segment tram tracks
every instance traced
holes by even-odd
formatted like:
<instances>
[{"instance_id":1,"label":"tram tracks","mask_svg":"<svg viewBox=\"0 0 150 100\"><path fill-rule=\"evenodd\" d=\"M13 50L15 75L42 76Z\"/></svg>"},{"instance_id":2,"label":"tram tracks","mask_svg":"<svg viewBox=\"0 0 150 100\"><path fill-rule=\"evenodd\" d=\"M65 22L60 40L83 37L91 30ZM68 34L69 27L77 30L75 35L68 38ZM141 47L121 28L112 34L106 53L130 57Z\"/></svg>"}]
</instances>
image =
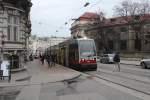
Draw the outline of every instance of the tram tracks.
<instances>
[{"instance_id":1,"label":"tram tracks","mask_svg":"<svg viewBox=\"0 0 150 100\"><path fill-rule=\"evenodd\" d=\"M131 90L135 91L139 93L141 93L145 95L150 96L150 91L146 90L146 91L142 88L138 88L129 84L125 84L128 82L120 80L120 82L115 80L112 80L115 78L110 78L109 76L109 78L100 74L91 73L85 72L87 73L83 73L89 75L90 77L94 77L107 82L120 86ZM148 83L142 83L145 84L148 86L150 84ZM112 76L112 75L113 74L109 75ZM134 80L133 79L133 81L134 81ZM137 80L136 79L136 81L137 81ZM139 85L139 84L138 83L138 85ZM146 88L145 87L145 89L146 89Z\"/></svg>"},{"instance_id":2,"label":"tram tracks","mask_svg":"<svg viewBox=\"0 0 150 100\"><path fill-rule=\"evenodd\" d=\"M132 74L138 76L146 77L150 78L150 71L148 70L141 69L129 67L127 66L122 66L121 71L123 73L127 73ZM101 66L99 66L99 69L109 70L112 71L113 70L113 66L108 66L104 65L103 67Z\"/></svg>"},{"instance_id":3,"label":"tram tracks","mask_svg":"<svg viewBox=\"0 0 150 100\"><path fill-rule=\"evenodd\" d=\"M134 81L142 83L149 85L150 83L150 79L146 77L141 76L137 76L131 73L127 73L122 71L117 73L113 72L111 74L111 71L107 71L103 70L99 71L101 70L98 70L97 73L99 76L101 72L102 73L113 76L118 77L125 79L133 80Z\"/></svg>"}]
</instances>

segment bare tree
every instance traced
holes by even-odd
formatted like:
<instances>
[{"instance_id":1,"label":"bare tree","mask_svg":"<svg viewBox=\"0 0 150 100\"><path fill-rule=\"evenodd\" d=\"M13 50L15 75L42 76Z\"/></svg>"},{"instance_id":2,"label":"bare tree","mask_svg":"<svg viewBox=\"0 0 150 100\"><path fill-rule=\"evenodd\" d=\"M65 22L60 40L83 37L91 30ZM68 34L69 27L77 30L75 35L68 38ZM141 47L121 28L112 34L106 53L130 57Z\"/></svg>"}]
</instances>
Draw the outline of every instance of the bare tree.
<instances>
[{"instance_id":1,"label":"bare tree","mask_svg":"<svg viewBox=\"0 0 150 100\"><path fill-rule=\"evenodd\" d=\"M98 45L99 48L97 49L101 49L105 52L108 52L109 51L108 44L108 37L106 33L104 31L105 15L104 13L100 8L97 13L98 17L98 21L97 19L98 23L97 24L98 28L97 39L96 37Z\"/></svg>"},{"instance_id":2,"label":"bare tree","mask_svg":"<svg viewBox=\"0 0 150 100\"><path fill-rule=\"evenodd\" d=\"M150 12L150 2L147 0L148 1L144 0L141 0L141 3L140 1L138 2L139 1L133 2L134 1L124 0L126 1L122 1L120 4L120 5L115 6L115 10L114 8L116 14L120 16L122 16L122 17L126 23L127 24L131 27L129 28L134 31L135 35L135 40L136 44L135 47L138 48L136 49L140 51L141 49L141 41L143 38L142 34L143 30L143 26L145 22L147 19L147 17L146 17Z\"/></svg>"}]
</instances>

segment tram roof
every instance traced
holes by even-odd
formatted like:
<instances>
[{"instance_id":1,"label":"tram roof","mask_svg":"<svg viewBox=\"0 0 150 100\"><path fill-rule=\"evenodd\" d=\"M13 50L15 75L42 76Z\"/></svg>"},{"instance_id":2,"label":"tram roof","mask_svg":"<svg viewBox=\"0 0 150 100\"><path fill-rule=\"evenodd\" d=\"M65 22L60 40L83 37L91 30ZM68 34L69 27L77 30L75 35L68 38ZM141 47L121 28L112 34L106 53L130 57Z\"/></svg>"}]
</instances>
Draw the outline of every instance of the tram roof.
<instances>
[{"instance_id":1,"label":"tram roof","mask_svg":"<svg viewBox=\"0 0 150 100\"><path fill-rule=\"evenodd\" d=\"M94 39L84 38L80 38L72 39L74 38L70 39L69 39L63 42L59 43L59 45L65 45L71 43L75 43L76 41L83 40L92 40Z\"/></svg>"},{"instance_id":2,"label":"tram roof","mask_svg":"<svg viewBox=\"0 0 150 100\"><path fill-rule=\"evenodd\" d=\"M86 38L74 38L76 39L72 38L67 40L63 42L62 42L57 45L52 46L47 48L48 50L52 49L56 48L55 49L59 48L59 46L65 46L70 44L71 43L77 43L77 41L82 40L92 40L94 39Z\"/></svg>"}]
</instances>

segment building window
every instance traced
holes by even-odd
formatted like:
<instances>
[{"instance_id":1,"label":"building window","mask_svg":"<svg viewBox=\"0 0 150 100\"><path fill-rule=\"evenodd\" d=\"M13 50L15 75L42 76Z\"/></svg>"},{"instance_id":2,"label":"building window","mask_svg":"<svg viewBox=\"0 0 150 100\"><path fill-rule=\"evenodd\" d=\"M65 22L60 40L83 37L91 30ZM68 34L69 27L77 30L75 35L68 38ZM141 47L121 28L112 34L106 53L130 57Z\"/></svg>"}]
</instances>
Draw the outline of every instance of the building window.
<instances>
[{"instance_id":1,"label":"building window","mask_svg":"<svg viewBox=\"0 0 150 100\"><path fill-rule=\"evenodd\" d=\"M150 29L150 24L145 25L146 28L149 29Z\"/></svg>"},{"instance_id":2,"label":"building window","mask_svg":"<svg viewBox=\"0 0 150 100\"><path fill-rule=\"evenodd\" d=\"M114 47L113 41L108 41L109 48L112 52L113 51Z\"/></svg>"},{"instance_id":3,"label":"building window","mask_svg":"<svg viewBox=\"0 0 150 100\"><path fill-rule=\"evenodd\" d=\"M106 28L106 33L112 33L113 31L113 29L111 28L107 29Z\"/></svg>"},{"instance_id":4,"label":"building window","mask_svg":"<svg viewBox=\"0 0 150 100\"><path fill-rule=\"evenodd\" d=\"M135 21L138 21L140 18L140 16L138 15L134 17Z\"/></svg>"},{"instance_id":5,"label":"building window","mask_svg":"<svg viewBox=\"0 0 150 100\"><path fill-rule=\"evenodd\" d=\"M135 39L135 50L141 51L141 40L137 39Z\"/></svg>"},{"instance_id":6,"label":"building window","mask_svg":"<svg viewBox=\"0 0 150 100\"><path fill-rule=\"evenodd\" d=\"M127 32L127 28L125 27L121 27L120 30L122 32Z\"/></svg>"},{"instance_id":7,"label":"building window","mask_svg":"<svg viewBox=\"0 0 150 100\"><path fill-rule=\"evenodd\" d=\"M17 31L17 27L15 25L13 30L14 32L13 31L14 35L14 41L17 41L18 35Z\"/></svg>"},{"instance_id":8,"label":"building window","mask_svg":"<svg viewBox=\"0 0 150 100\"><path fill-rule=\"evenodd\" d=\"M125 40L121 40L120 43L120 50L126 50L127 48L127 41Z\"/></svg>"},{"instance_id":9,"label":"building window","mask_svg":"<svg viewBox=\"0 0 150 100\"><path fill-rule=\"evenodd\" d=\"M7 35L7 39L11 41L19 41L19 16L17 16L9 15L8 18L8 24Z\"/></svg>"},{"instance_id":10,"label":"building window","mask_svg":"<svg viewBox=\"0 0 150 100\"><path fill-rule=\"evenodd\" d=\"M117 20L115 19L110 19L111 22L115 22Z\"/></svg>"},{"instance_id":11,"label":"building window","mask_svg":"<svg viewBox=\"0 0 150 100\"><path fill-rule=\"evenodd\" d=\"M11 40L11 27L12 26L8 25L7 34L7 39L10 40Z\"/></svg>"},{"instance_id":12,"label":"building window","mask_svg":"<svg viewBox=\"0 0 150 100\"><path fill-rule=\"evenodd\" d=\"M145 34L145 38L148 39L150 39L150 32L147 34Z\"/></svg>"}]
</instances>

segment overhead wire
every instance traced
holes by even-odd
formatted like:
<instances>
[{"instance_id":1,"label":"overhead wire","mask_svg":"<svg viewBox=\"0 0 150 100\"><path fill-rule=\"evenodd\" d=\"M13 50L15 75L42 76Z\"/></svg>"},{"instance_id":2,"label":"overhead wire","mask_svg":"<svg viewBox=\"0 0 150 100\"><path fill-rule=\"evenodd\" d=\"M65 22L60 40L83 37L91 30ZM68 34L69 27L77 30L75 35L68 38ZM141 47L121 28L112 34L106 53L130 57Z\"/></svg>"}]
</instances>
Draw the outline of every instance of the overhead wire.
<instances>
[{"instance_id":1,"label":"overhead wire","mask_svg":"<svg viewBox=\"0 0 150 100\"><path fill-rule=\"evenodd\" d=\"M99 0L90 6L91 3L87 2L81 7L76 11L76 12L86 7L89 9L91 9L100 3L102 0ZM72 17L69 19L59 27L56 31L57 32L61 31L59 30L62 29L63 29L64 25L68 25L71 21L72 22L73 17L72 19ZM74 16L73 14L72 16Z\"/></svg>"}]
</instances>

